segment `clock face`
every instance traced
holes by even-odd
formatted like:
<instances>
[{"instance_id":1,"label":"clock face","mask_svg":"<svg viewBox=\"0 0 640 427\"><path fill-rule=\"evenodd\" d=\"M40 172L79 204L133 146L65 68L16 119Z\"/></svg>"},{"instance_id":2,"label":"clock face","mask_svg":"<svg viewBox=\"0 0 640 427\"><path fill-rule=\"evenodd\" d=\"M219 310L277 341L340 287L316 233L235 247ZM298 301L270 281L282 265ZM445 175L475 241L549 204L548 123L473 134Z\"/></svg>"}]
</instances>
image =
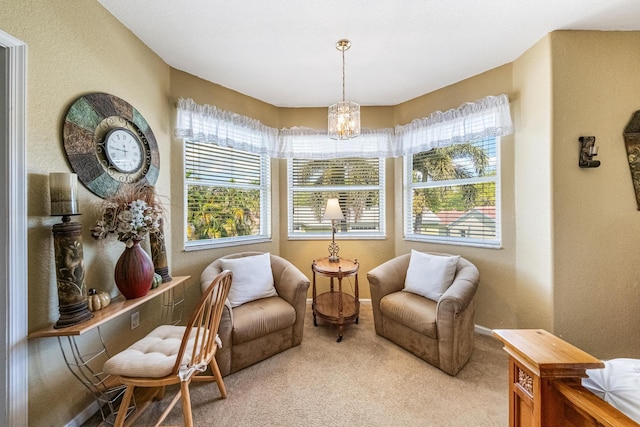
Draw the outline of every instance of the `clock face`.
<instances>
[{"instance_id":1,"label":"clock face","mask_svg":"<svg viewBox=\"0 0 640 427\"><path fill-rule=\"evenodd\" d=\"M71 167L78 176L78 180L95 194L103 198L113 197L120 189L133 184L143 184L154 185L158 179L160 163L158 146L151 128L140 112L127 102L113 95L102 93L91 93L79 98L70 106L65 119L63 130L64 149Z\"/></svg>"},{"instance_id":2,"label":"clock face","mask_svg":"<svg viewBox=\"0 0 640 427\"><path fill-rule=\"evenodd\" d=\"M115 128L108 133L105 139L105 153L108 160L119 172L126 173L131 173L138 170L142 166L143 160L143 148L135 135L127 129L121 128Z\"/></svg>"}]
</instances>

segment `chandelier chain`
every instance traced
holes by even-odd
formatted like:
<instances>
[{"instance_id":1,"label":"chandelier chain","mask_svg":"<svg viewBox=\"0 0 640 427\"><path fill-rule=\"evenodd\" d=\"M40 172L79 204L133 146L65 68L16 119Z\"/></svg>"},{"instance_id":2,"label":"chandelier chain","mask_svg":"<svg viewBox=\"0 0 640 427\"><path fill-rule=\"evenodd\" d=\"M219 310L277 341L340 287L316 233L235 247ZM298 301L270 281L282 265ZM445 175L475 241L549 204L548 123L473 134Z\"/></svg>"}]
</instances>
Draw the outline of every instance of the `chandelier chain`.
<instances>
[{"instance_id":1,"label":"chandelier chain","mask_svg":"<svg viewBox=\"0 0 640 427\"><path fill-rule=\"evenodd\" d=\"M343 102L346 100L345 91L345 50L347 49L342 49L342 100Z\"/></svg>"}]
</instances>

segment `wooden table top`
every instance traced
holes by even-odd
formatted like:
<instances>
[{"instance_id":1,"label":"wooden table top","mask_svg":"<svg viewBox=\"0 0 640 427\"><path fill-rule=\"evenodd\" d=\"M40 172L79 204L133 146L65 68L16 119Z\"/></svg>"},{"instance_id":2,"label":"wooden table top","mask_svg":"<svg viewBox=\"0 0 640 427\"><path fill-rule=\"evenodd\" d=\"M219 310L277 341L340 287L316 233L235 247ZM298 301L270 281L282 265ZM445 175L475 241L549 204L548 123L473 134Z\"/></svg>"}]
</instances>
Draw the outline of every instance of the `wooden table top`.
<instances>
[{"instance_id":1,"label":"wooden table top","mask_svg":"<svg viewBox=\"0 0 640 427\"><path fill-rule=\"evenodd\" d=\"M356 260L354 261L343 258L340 258L338 262L330 262L328 256L324 258L314 260L312 266L313 270L317 272L322 274L333 275L338 275L341 271L343 275L351 275L357 273L359 268L359 264Z\"/></svg>"},{"instance_id":2,"label":"wooden table top","mask_svg":"<svg viewBox=\"0 0 640 427\"><path fill-rule=\"evenodd\" d=\"M175 287L189 279L192 276L177 276L168 282L160 284L157 288L150 290L147 295L139 298L126 300L122 295L115 298L111 301L110 305L100 310L92 312L94 317L82 323L64 328L55 329L53 324L46 328L35 331L29 334L28 339L46 337L75 336L80 335L93 329L124 313L129 311Z\"/></svg>"},{"instance_id":3,"label":"wooden table top","mask_svg":"<svg viewBox=\"0 0 640 427\"><path fill-rule=\"evenodd\" d=\"M570 373L575 374L586 369L604 368L604 364L601 360L576 347L556 336L542 329L497 329L492 331L493 335L505 344L505 351L518 359L523 360L541 376L564 376Z\"/></svg>"}]
</instances>

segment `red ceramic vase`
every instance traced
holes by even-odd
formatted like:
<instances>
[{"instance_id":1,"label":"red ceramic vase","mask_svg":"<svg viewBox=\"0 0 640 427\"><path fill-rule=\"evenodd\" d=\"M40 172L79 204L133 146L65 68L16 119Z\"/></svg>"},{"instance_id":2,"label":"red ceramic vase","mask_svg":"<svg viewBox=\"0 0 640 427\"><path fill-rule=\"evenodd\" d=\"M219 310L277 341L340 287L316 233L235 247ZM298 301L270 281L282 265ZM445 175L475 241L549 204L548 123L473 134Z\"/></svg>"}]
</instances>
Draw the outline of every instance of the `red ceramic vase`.
<instances>
[{"instance_id":1,"label":"red ceramic vase","mask_svg":"<svg viewBox=\"0 0 640 427\"><path fill-rule=\"evenodd\" d=\"M151 288L152 282L154 275L154 266L150 257L144 249L139 245L139 241L134 241L133 246L125 249L115 265L114 280L121 294L127 299L135 299L146 295Z\"/></svg>"}]
</instances>

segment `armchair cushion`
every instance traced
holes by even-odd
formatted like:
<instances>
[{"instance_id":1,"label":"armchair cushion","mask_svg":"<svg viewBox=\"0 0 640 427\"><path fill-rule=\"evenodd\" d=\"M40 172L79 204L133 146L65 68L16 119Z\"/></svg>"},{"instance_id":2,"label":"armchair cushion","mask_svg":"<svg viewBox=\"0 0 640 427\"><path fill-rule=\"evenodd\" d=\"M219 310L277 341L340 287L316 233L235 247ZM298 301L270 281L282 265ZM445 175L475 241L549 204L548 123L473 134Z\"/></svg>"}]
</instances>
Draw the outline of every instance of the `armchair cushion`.
<instances>
[{"instance_id":1,"label":"armchair cushion","mask_svg":"<svg viewBox=\"0 0 640 427\"><path fill-rule=\"evenodd\" d=\"M231 288L228 297L231 307L236 307L248 302L277 295L274 283L269 252L258 255L228 259L220 259L220 263L223 270L229 270L233 272L233 279Z\"/></svg>"},{"instance_id":2,"label":"armchair cushion","mask_svg":"<svg viewBox=\"0 0 640 427\"><path fill-rule=\"evenodd\" d=\"M436 317L436 302L430 300L409 292L396 292L383 297L380 302L380 310L384 316L394 321L404 325L423 335L436 339L437 338Z\"/></svg>"},{"instance_id":3,"label":"armchair cushion","mask_svg":"<svg viewBox=\"0 0 640 427\"><path fill-rule=\"evenodd\" d=\"M454 279L456 273L459 256L443 256L430 254L412 250L411 253L403 290L409 292L419 295L434 301L438 301L444 293L451 285Z\"/></svg>"},{"instance_id":4,"label":"armchair cushion","mask_svg":"<svg viewBox=\"0 0 640 427\"><path fill-rule=\"evenodd\" d=\"M252 301L234 309L234 316L233 343L238 344L250 341L259 337L264 336L276 331L287 328L294 324L296 319L296 313L294 307L287 303L284 299L277 297L271 297Z\"/></svg>"}]
</instances>

